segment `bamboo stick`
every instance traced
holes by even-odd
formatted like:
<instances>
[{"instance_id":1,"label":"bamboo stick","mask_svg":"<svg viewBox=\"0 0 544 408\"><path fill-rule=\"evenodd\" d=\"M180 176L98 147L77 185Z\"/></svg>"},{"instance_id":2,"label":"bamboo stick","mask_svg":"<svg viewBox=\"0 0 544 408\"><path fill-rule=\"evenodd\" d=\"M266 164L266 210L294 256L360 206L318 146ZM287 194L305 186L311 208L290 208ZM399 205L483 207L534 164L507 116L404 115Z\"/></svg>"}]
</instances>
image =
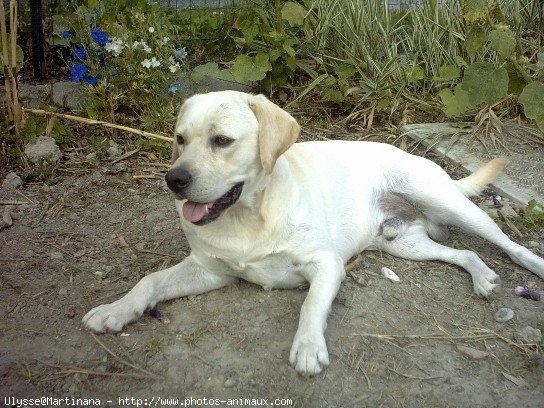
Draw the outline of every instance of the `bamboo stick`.
<instances>
[{"instance_id":1,"label":"bamboo stick","mask_svg":"<svg viewBox=\"0 0 544 408\"><path fill-rule=\"evenodd\" d=\"M114 124L108 122L102 121L66 114L65 114L38 109L23 108L23 111L40 115L51 116L70 120L91 125L97 125L129 132L152 139L160 140L168 142L173 142L173 138L132 128L126 126Z\"/></svg>"},{"instance_id":2,"label":"bamboo stick","mask_svg":"<svg viewBox=\"0 0 544 408\"><path fill-rule=\"evenodd\" d=\"M5 88L6 101L8 116L8 120L13 120L12 102L11 100L12 96L9 67L9 59L7 35L7 30L5 22L5 14L4 3L2 0L0 3L0 33L2 45L2 53Z\"/></svg>"},{"instance_id":3,"label":"bamboo stick","mask_svg":"<svg viewBox=\"0 0 544 408\"><path fill-rule=\"evenodd\" d=\"M19 135L21 129L22 115L21 107L19 101L18 95L17 72L17 60L16 56L17 44L17 0L10 0L10 10L11 52L11 81L12 101L13 117L15 128L15 134Z\"/></svg>"}]
</instances>

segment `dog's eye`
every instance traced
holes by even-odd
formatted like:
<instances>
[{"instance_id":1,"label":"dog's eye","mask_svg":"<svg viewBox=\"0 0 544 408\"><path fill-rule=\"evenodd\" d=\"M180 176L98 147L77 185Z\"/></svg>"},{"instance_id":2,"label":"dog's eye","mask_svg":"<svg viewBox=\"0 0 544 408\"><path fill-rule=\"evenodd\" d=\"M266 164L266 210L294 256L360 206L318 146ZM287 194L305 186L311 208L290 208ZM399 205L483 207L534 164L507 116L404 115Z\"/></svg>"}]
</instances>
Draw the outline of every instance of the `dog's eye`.
<instances>
[{"instance_id":1,"label":"dog's eye","mask_svg":"<svg viewBox=\"0 0 544 408\"><path fill-rule=\"evenodd\" d=\"M184 138L183 137L183 136L178 134L176 137L177 144L179 145L183 145L185 142Z\"/></svg>"},{"instance_id":2,"label":"dog's eye","mask_svg":"<svg viewBox=\"0 0 544 408\"><path fill-rule=\"evenodd\" d=\"M223 136L215 136L212 140L214 145L222 147L224 147L232 143L234 140L230 138Z\"/></svg>"}]
</instances>

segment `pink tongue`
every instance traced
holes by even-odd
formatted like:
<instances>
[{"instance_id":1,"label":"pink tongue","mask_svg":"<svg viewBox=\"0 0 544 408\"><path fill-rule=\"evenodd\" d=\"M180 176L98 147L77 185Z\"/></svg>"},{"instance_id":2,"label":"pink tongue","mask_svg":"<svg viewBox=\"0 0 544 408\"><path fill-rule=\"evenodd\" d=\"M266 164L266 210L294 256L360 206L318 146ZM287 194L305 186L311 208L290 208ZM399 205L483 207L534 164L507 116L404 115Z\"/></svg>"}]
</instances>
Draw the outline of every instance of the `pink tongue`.
<instances>
[{"instance_id":1,"label":"pink tongue","mask_svg":"<svg viewBox=\"0 0 544 408\"><path fill-rule=\"evenodd\" d=\"M188 201L183 204L183 215L185 219L191 222L197 222L201 220L205 215L209 213L209 208L211 208L214 203L208 203L202 204Z\"/></svg>"}]
</instances>

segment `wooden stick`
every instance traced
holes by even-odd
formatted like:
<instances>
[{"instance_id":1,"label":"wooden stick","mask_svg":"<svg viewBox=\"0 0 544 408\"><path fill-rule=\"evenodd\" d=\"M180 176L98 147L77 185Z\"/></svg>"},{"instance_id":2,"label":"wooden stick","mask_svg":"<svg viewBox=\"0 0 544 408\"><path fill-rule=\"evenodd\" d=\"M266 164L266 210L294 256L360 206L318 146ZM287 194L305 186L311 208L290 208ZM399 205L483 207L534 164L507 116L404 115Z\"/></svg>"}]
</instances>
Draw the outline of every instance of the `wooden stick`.
<instances>
[{"instance_id":1,"label":"wooden stick","mask_svg":"<svg viewBox=\"0 0 544 408\"><path fill-rule=\"evenodd\" d=\"M106 127L125 131L152 139L161 140L169 142L173 142L173 138L132 128L103 121L65 114L38 109L23 108L23 111L31 113L40 115L53 116L91 125L98 125Z\"/></svg>"},{"instance_id":2,"label":"wooden stick","mask_svg":"<svg viewBox=\"0 0 544 408\"><path fill-rule=\"evenodd\" d=\"M11 86L12 98L11 98L13 114L13 118L15 129L15 134L19 135L21 129L22 113L19 101L18 94L17 71L16 49L17 45L16 43L17 39L17 0L10 0L10 12L11 50L11 65L10 69L11 77Z\"/></svg>"},{"instance_id":3,"label":"wooden stick","mask_svg":"<svg viewBox=\"0 0 544 408\"><path fill-rule=\"evenodd\" d=\"M114 353L101 341L98 338L94 333L90 333L94 340L109 354L117 360L123 364L143 373L153 378L157 379L161 379L162 377L143 368L129 362L121 358Z\"/></svg>"},{"instance_id":4,"label":"wooden stick","mask_svg":"<svg viewBox=\"0 0 544 408\"><path fill-rule=\"evenodd\" d=\"M13 120L13 115L11 97L12 96L11 87L9 67L9 56L8 52L7 31L5 20L5 15L4 2L2 1L0 5L0 32L2 45L2 49L3 67L5 87L6 102L8 114L8 120Z\"/></svg>"}]
</instances>

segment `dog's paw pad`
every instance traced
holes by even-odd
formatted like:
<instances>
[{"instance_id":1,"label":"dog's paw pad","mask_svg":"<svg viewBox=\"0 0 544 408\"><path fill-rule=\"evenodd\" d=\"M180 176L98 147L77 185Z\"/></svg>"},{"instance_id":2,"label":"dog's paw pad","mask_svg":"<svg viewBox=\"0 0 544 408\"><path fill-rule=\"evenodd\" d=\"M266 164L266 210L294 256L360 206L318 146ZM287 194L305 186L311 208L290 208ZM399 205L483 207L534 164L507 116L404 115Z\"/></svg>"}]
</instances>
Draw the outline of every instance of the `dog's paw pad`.
<instances>
[{"instance_id":1,"label":"dog's paw pad","mask_svg":"<svg viewBox=\"0 0 544 408\"><path fill-rule=\"evenodd\" d=\"M329 362L329 357L326 345L325 340L322 334L312 335L300 335L297 333L293 342L290 354L290 363L294 366L296 371L303 375L315 375L320 373L324 367L328 366Z\"/></svg>"}]
</instances>

